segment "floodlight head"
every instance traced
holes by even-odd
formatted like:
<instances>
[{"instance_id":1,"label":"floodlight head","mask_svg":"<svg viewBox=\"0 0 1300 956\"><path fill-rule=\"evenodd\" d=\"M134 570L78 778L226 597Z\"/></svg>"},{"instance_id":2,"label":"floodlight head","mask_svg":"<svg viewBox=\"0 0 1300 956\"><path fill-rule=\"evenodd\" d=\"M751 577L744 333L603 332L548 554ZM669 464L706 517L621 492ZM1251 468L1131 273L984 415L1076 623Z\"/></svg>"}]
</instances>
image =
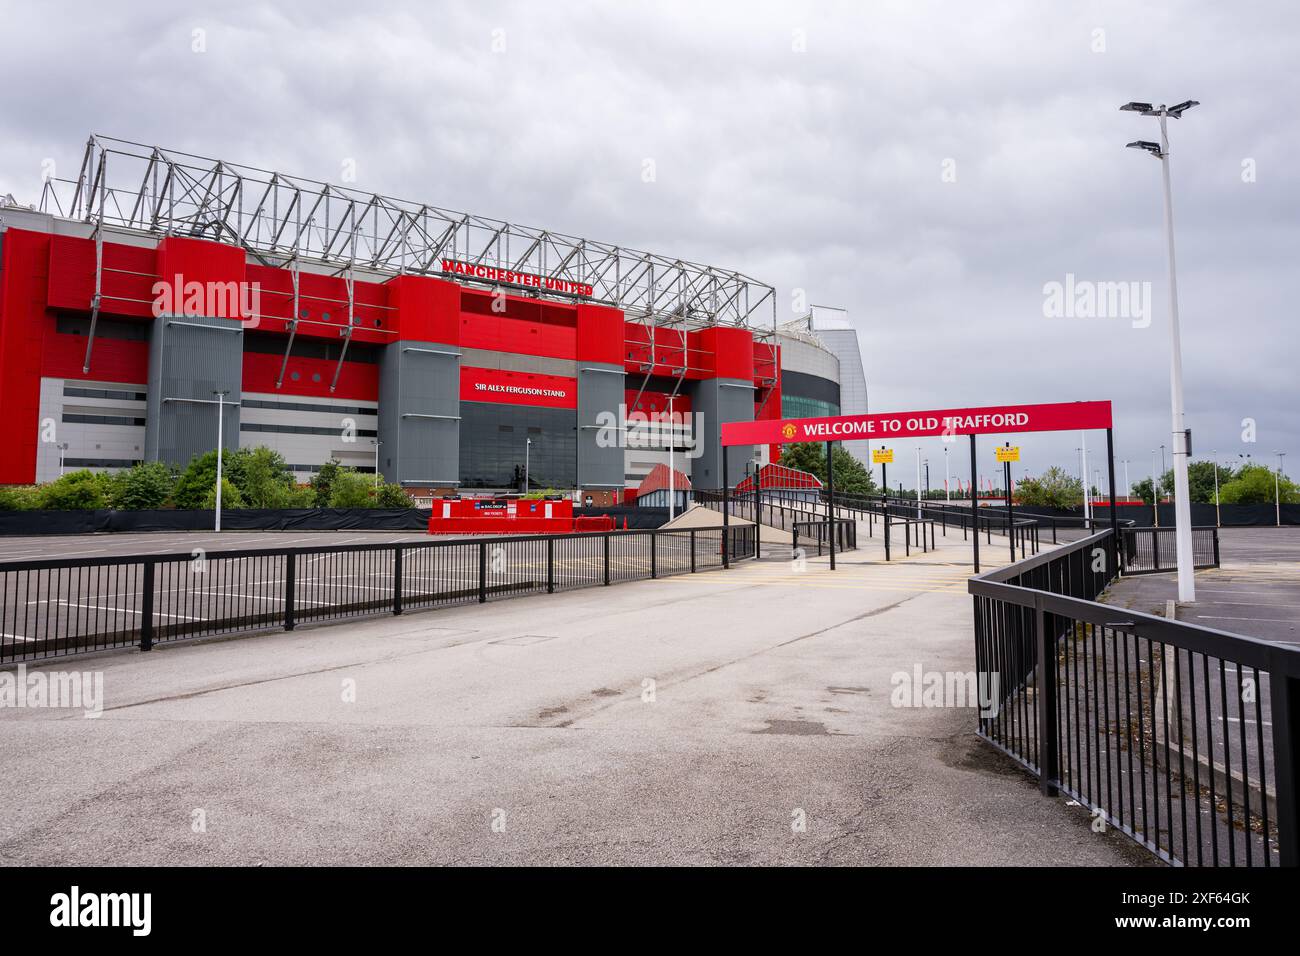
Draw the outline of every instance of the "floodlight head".
<instances>
[{"instance_id":1,"label":"floodlight head","mask_svg":"<svg viewBox=\"0 0 1300 956\"><path fill-rule=\"evenodd\" d=\"M1160 158L1162 155L1161 149L1159 144L1148 141L1135 141L1130 143L1126 144L1127 148L1141 149L1147 151L1156 158Z\"/></svg>"},{"instance_id":2,"label":"floodlight head","mask_svg":"<svg viewBox=\"0 0 1300 956\"><path fill-rule=\"evenodd\" d=\"M1167 109L1165 113L1175 118L1180 118L1183 112L1195 106L1200 105L1198 101L1188 100Z\"/></svg>"},{"instance_id":3,"label":"floodlight head","mask_svg":"<svg viewBox=\"0 0 1300 956\"><path fill-rule=\"evenodd\" d=\"M1128 111L1139 112L1145 114L1149 113L1153 108L1150 103L1136 102L1130 102L1118 108L1122 111Z\"/></svg>"}]
</instances>

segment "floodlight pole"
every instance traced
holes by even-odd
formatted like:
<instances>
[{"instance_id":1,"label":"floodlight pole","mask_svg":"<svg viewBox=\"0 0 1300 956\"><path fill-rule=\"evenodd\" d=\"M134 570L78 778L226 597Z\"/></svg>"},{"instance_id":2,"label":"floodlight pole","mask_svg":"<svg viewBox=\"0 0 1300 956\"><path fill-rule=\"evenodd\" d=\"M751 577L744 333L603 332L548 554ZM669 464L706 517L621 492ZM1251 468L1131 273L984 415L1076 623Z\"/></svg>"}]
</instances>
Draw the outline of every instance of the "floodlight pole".
<instances>
[{"instance_id":1,"label":"floodlight pole","mask_svg":"<svg viewBox=\"0 0 1300 956\"><path fill-rule=\"evenodd\" d=\"M1159 113L1161 140L1160 155L1164 201L1164 221L1168 253L1168 265L1171 359L1171 419L1173 443L1175 527L1179 602L1195 602L1194 567L1192 541L1188 469L1189 445L1185 422L1183 376L1176 276L1176 263L1167 126L1168 111L1162 107Z\"/></svg>"}]
</instances>

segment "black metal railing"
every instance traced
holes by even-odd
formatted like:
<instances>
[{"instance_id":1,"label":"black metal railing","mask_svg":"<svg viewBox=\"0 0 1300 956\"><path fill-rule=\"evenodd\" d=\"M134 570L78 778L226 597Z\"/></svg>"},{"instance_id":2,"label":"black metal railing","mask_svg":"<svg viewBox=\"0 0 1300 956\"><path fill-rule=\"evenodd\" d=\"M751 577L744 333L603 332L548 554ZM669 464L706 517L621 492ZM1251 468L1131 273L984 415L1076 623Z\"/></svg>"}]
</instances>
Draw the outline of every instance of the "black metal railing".
<instances>
[{"instance_id":1,"label":"black metal railing","mask_svg":"<svg viewBox=\"0 0 1300 956\"><path fill-rule=\"evenodd\" d=\"M837 492L835 496L836 509L852 509L860 513L878 516L889 515L891 527L895 520L932 522L945 538L950 527L962 531L963 540L968 540L971 528L978 528L991 546L994 534L1010 538L1020 557L1038 553L1040 546L1040 529L1045 526L1042 516L1014 514L1009 519L1005 509L983 508L978 517L972 514L972 508L922 499L919 518L916 500L845 495ZM1054 544L1056 540L1055 525L1052 525Z\"/></svg>"},{"instance_id":2,"label":"black metal railing","mask_svg":"<svg viewBox=\"0 0 1300 956\"><path fill-rule=\"evenodd\" d=\"M1177 566L1176 551L1176 529L1148 527L1140 528L1129 527L1120 530L1122 573L1127 574L1152 573L1175 570ZM1218 528L1212 526L1192 528L1193 563L1195 570L1220 567Z\"/></svg>"},{"instance_id":3,"label":"black metal railing","mask_svg":"<svg viewBox=\"0 0 1300 956\"><path fill-rule=\"evenodd\" d=\"M716 569L755 555L754 526L738 525L726 529L643 530L279 549L222 551L0 563L0 663L44 658L135 645L147 650L159 642L277 628L292 630L299 624L472 603L525 594L539 594Z\"/></svg>"},{"instance_id":4,"label":"black metal railing","mask_svg":"<svg viewBox=\"0 0 1300 956\"><path fill-rule=\"evenodd\" d=\"M971 579L967 587L974 598L977 670L992 692L980 714L978 734L1037 774L1044 793L1064 792L1080 802L1108 827L1115 827L1168 862L1181 865L1271 866L1300 864L1300 814L1297 810L1300 758L1300 649L1101 604L1095 600L1116 574L1115 543L1108 529L1075 543Z\"/></svg>"},{"instance_id":5,"label":"black metal railing","mask_svg":"<svg viewBox=\"0 0 1300 956\"><path fill-rule=\"evenodd\" d=\"M837 518L833 523L825 520L805 521L794 522L791 529L792 547L796 553L802 548L810 549L815 547L818 557L829 551L832 539L836 552L844 552L857 549L857 526L854 520Z\"/></svg>"}]
</instances>

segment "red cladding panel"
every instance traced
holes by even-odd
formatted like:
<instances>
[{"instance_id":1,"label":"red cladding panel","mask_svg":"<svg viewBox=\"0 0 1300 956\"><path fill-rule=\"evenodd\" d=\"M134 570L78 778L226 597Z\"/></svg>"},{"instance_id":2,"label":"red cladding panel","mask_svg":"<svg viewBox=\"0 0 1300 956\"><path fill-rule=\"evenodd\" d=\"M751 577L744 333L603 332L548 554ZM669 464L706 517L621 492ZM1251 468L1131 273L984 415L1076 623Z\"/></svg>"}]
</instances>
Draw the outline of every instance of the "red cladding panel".
<instances>
[{"instance_id":1,"label":"red cladding panel","mask_svg":"<svg viewBox=\"0 0 1300 956\"><path fill-rule=\"evenodd\" d=\"M34 482L39 420L39 387L49 262L49 235L11 228L5 234L0 265L0 404L7 433L5 441L0 442L0 484L25 484Z\"/></svg>"},{"instance_id":2,"label":"red cladding panel","mask_svg":"<svg viewBox=\"0 0 1300 956\"><path fill-rule=\"evenodd\" d=\"M659 413L667 414L668 410L670 392L641 391L638 401L638 390L625 390L624 400L628 412ZM672 410L675 416L689 415L692 410L692 404L689 396L679 392L672 400Z\"/></svg>"},{"instance_id":3,"label":"red cladding panel","mask_svg":"<svg viewBox=\"0 0 1300 956\"><path fill-rule=\"evenodd\" d=\"M461 370L460 400L464 402L486 402L559 408L577 408L577 384L575 379L558 376L497 370L463 366Z\"/></svg>"},{"instance_id":4,"label":"red cladding panel","mask_svg":"<svg viewBox=\"0 0 1300 956\"><path fill-rule=\"evenodd\" d=\"M573 360L575 356L575 328L543 322L530 321L473 313L461 313L461 347Z\"/></svg>"},{"instance_id":5,"label":"red cladding panel","mask_svg":"<svg viewBox=\"0 0 1300 956\"><path fill-rule=\"evenodd\" d=\"M615 308L598 305L580 304L576 307L577 317L577 359L581 362L591 362L624 364L625 326L623 313Z\"/></svg>"},{"instance_id":6,"label":"red cladding panel","mask_svg":"<svg viewBox=\"0 0 1300 956\"><path fill-rule=\"evenodd\" d=\"M281 388L277 390L275 384L280 371L282 356L268 354L245 352L243 356L242 377L242 390L248 392L373 401L378 401L378 364L344 361L336 391L329 391L337 362L326 360L291 357Z\"/></svg>"},{"instance_id":7,"label":"red cladding panel","mask_svg":"<svg viewBox=\"0 0 1300 956\"><path fill-rule=\"evenodd\" d=\"M101 293L101 313L152 318L152 304L155 296L154 285L158 280L155 267L156 250L106 242L103 246L103 266ZM49 236L48 307L88 312L91 308L95 282L95 242L90 239L65 236Z\"/></svg>"},{"instance_id":8,"label":"red cladding panel","mask_svg":"<svg viewBox=\"0 0 1300 956\"><path fill-rule=\"evenodd\" d=\"M404 275L388 280L389 304L400 339L407 341L419 341L450 345L460 345L460 287L453 283L429 277Z\"/></svg>"},{"instance_id":9,"label":"red cladding panel","mask_svg":"<svg viewBox=\"0 0 1300 956\"><path fill-rule=\"evenodd\" d=\"M94 345L91 372L83 372L87 336L57 333L55 317L51 314L44 317L45 329L39 375L45 377L145 385L148 380L148 345L146 341L127 340L97 336Z\"/></svg>"},{"instance_id":10,"label":"red cladding panel","mask_svg":"<svg viewBox=\"0 0 1300 956\"><path fill-rule=\"evenodd\" d=\"M242 248L204 240L171 236L163 239L156 249L156 271L160 280L175 287L180 283L181 292L189 283L244 283L246 279L246 254Z\"/></svg>"},{"instance_id":11,"label":"red cladding panel","mask_svg":"<svg viewBox=\"0 0 1300 956\"><path fill-rule=\"evenodd\" d=\"M698 333L699 346L712 357L710 364L714 377L752 381L754 374L754 344L751 332L747 329L727 327L715 327L702 330Z\"/></svg>"}]
</instances>

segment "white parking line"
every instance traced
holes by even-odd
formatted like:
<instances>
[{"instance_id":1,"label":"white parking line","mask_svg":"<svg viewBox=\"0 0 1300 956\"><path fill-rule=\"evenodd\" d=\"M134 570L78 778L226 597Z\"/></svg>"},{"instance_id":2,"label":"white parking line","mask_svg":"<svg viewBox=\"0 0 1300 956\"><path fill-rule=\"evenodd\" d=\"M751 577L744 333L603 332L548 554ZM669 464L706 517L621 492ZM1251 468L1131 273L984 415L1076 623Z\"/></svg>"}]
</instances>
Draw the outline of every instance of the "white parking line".
<instances>
[{"instance_id":1,"label":"white parking line","mask_svg":"<svg viewBox=\"0 0 1300 956\"><path fill-rule=\"evenodd\" d=\"M1195 615L1198 619L1207 620L1251 621L1265 623L1283 623L1294 624L1298 621L1294 618L1282 619L1256 618L1251 617L1225 616Z\"/></svg>"},{"instance_id":2,"label":"white parking line","mask_svg":"<svg viewBox=\"0 0 1300 956\"><path fill-rule=\"evenodd\" d=\"M79 603L75 603L60 599L57 603L70 607L88 608L95 610L112 611L140 616L141 612L136 609ZM153 612L161 617L173 618L192 621L202 621L208 619L181 615L168 614L160 611Z\"/></svg>"}]
</instances>

